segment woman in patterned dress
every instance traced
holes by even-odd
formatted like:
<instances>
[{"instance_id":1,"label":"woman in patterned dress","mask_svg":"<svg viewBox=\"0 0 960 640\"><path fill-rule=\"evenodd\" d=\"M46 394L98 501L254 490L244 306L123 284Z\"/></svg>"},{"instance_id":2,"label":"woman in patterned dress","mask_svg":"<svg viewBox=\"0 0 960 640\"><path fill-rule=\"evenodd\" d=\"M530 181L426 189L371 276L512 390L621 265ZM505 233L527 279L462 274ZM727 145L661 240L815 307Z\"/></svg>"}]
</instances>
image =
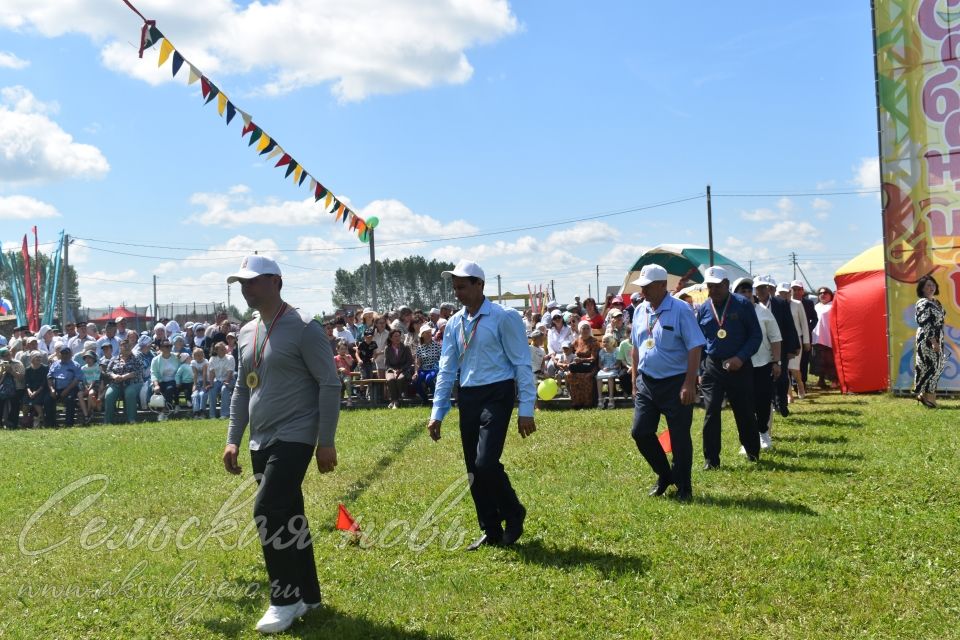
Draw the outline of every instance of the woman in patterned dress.
<instances>
[{"instance_id":1,"label":"woman in patterned dress","mask_svg":"<svg viewBox=\"0 0 960 640\"><path fill-rule=\"evenodd\" d=\"M584 320L578 324L578 336L572 347L577 358L569 367L565 380L570 394L572 408L585 408L590 407L596 403L595 392L596 392L595 377L598 367L598 355L600 348L600 343L592 334L591 326L588 321Z\"/></svg>"},{"instance_id":2,"label":"woman in patterned dress","mask_svg":"<svg viewBox=\"0 0 960 640\"><path fill-rule=\"evenodd\" d=\"M945 312L941 304L935 297L939 292L938 284L931 276L925 275L917 283L916 321L917 325L915 359L915 391L917 400L929 408L936 408L936 388L945 363L945 356L943 347Z\"/></svg>"}]
</instances>

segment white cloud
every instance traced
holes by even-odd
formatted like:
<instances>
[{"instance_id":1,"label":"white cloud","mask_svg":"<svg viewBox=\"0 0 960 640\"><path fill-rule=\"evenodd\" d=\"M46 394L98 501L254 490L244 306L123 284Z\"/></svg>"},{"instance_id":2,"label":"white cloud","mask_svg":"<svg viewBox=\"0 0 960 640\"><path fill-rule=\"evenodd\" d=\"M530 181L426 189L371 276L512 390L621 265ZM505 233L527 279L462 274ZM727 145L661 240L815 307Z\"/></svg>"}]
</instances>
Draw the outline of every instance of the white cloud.
<instances>
[{"instance_id":1,"label":"white cloud","mask_svg":"<svg viewBox=\"0 0 960 640\"><path fill-rule=\"evenodd\" d=\"M267 255L279 261L283 260L284 256L275 241L269 238L255 239L241 235L228 239L225 243L212 246L208 250L190 255L182 259L160 263L153 271L157 274L175 273L178 279L186 273L194 273L198 268L208 272L212 269L222 270L224 274L234 271L243 257L258 252L262 255Z\"/></svg>"},{"instance_id":2,"label":"white cloud","mask_svg":"<svg viewBox=\"0 0 960 640\"><path fill-rule=\"evenodd\" d=\"M15 195L6 197L0 196L0 220L29 220L60 217L62 215L51 205L28 196Z\"/></svg>"},{"instance_id":3,"label":"white cloud","mask_svg":"<svg viewBox=\"0 0 960 640\"><path fill-rule=\"evenodd\" d=\"M109 170L109 165L99 149L91 145L78 143L56 123L46 116L57 111L56 103L44 103L36 99L31 92L21 86L0 88L0 183L9 185L37 183L66 178L102 178Z\"/></svg>"},{"instance_id":4,"label":"white cloud","mask_svg":"<svg viewBox=\"0 0 960 640\"><path fill-rule=\"evenodd\" d=\"M753 238L758 242L769 242L781 247L796 249L805 249L813 251L822 250L823 245L815 239L822 235L810 222L786 220L777 223Z\"/></svg>"},{"instance_id":5,"label":"white cloud","mask_svg":"<svg viewBox=\"0 0 960 640\"><path fill-rule=\"evenodd\" d=\"M553 232L543 239L530 235L522 236L511 242L499 240L492 243L483 243L467 248L454 245L448 245L434 250L431 254L433 258L454 262L465 257L478 261L501 257L514 257L533 255L544 257L549 256L551 261L562 259L564 264L588 264L588 261L574 255L566 249L598 242L613 242L618 236L617 230L604 222L590 221L578 223L566 229ZM515 264L515 260L511 260L511 265Z\"/></svg>"},{"instance_id":6,"label":"white cloud","mask_svg":"<svg viewBox=\"0 0 960 640\"><path fill-rule=\"evenodd\" d=\"M879 156L864 158L861 159L859 165L852 167L854 173L853 182L859 189L880 190L880 175Z\"/></svg>"},{"instance_id":7,"label":"white cloud","mask_svg":"<svg viewBox=\"0 0 960 640\"><path fill-rule=\"evenodd\" d=\"M819 197L814 199L811 206L814 211L817 218L821 220L825 220L829 218L829 213L833 207L833 203L828 200Z\"/></svg>"},{"instance_id":8,"label":"white cloud","mask_svg":"<svg viewBox=\"0 0 960 640\"><path fill-rule=\"evenodd\" d=\"M263 90L270 95L331 82L333 93L343 101L360 100L370 95L467 82L474 73L464 51L517 32L520 27L507 0L450 0L442 3L405 0L386 2L336 2L332 0L278 0L268 3L254 2L245 6L228 0L208 0L190 3L164 1L148 12L184 55L206 74L240 74L262 69L271 75ZM99 0L5 0L0 11L0 26L20 30L32 29L51 38L71 31L86 35L101 46L101 58L105 66L155 84L170 79L170 68L156 69L156 47L139 59L130 43L136 18L119 3L106 9Z\"/></svg>"},{"instance_id":9,"label":"white cloud","mask_svg":"<svg viewBox=\"0 0 960 640\"><path fill-rule=\"evenodd\" d=\"M775 204L776 210L765 208L760 208L750 211L741 211L741 218L747 221L758 222L777 220L782 220L790 217L796 210L796 205L789 197L781 197Z\"/></svg>"},{"instance_id":10,"label":"white cloud","mask_svg":"<svg viewBox=\"0 0 960 640\"><path fill-rule=\"evenodd\" d=\"M0 51L0 68L4 68L18 70L25 68L30 65L29 61L21 59L13 53Z\"/></svg>"}]
</instances>

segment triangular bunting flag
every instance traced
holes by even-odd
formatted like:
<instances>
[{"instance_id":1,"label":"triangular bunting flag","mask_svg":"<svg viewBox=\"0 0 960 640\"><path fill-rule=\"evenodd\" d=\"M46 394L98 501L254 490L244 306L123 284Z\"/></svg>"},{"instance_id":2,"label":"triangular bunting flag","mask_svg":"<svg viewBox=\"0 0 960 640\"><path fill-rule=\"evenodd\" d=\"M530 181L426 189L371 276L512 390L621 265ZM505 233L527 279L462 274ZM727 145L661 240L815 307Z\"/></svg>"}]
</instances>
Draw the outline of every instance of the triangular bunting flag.
<instances>
[{"instance_id":1,"label":"triangular bunting flag","mask_svg":"<svg viewBox=\"0 0 960 640\"><path fill-rule=\"evenodd\" d=\"M291 160L291 162L287 165L287 169L285 174L285 178L289 177L292 172L298 167L299 167L298 163L295 161Z\"/></svg>"},{"instance_id":2,"label":"triangular bunting flag","mask_svg":"<svg viewBox=\"0 0 960 640\"><path fill-rule=\"evenodd\" d=\"M221 93L217 96L218 104L218 115L223 116L226 106L228 100L225 94Z\"/></svg>"},{"instance_id":3,"label":"triangular bunting flag","mask_svg":"<svg viewBox=\"0 0 960 640\"><path fill-rule=\"evenodd\" d=\"M189 70L188 85L191 85L200 80L202 75L200 71L193 66L193 65L188 63L189 65Z\"/></svg>"},{"instance_id":4,"label":"triangular bunting flag","mask_svg":"<svg viewBox=\"0 0 960 640\"><path fill-rule=\"evenodd\" d=\"M161 45L158 63L158 67L162 66L166 61L174 50L174 46L165 37Z\"/></svg>"},{"instance_id":5,"label":"triangular bunting flag","mask_svg":"<svg viewBox=\"0 0 960 640\"><path fill-rule=\"evenodd\" d=\"M275 141L270 138L268 144L263 147L260 151L260 156L265 154L270 153L275 149L276 145ZM268 160L270 157L268 155Z\"/></svg>"},{"instance_id":6,"label":"triangular bunting flag","mask_svg":"<svg viewBox=\"0 0 960 640\"><path fill-rule=\"evenodd\" d=\"M263 134L257 144L257 151L262 152L271 142L270 136Z\"/></svg>"},{"instance_id":7,"label":"triangular bunting flag","mask_svg":"<svg viewBox=\"0 0 960 640\"><path fill-rule=\"evenodd\" d=\"M294 182L298 182L303 172L302 166L298 166L294 169L293 174L293 180Z\"/></svg>"},{"instance_id":8,"label":"triangular bunting flag","mask_svg":"<svg viewBox=\"0 0 960 640\"><path fill-rule=\"evenodd\" d=\"M284 153L280 160L276 163L275 167L280 167L289 163L293 160L288 154Z\"/></svg>"},{"instance_id":9,"label":"triangular bunting flag","mask_svg":"<svg viewBox=\"0 0 960 640\"><path fill-rule=\"evenodd\" d=\"M309 188L311 192L315 192L317 184L318 184L316 180L311 175Z\"/></svg>"},{"instance_id":10,"label":"triangular bunting flag","mask_svg":"<svg viewBox=\"0 0 960 640\"><path fill-rule=\"evenodd\" d=\"M301 175L298 181L298 186L302 186L302 185L305 180L309 175L305 170Z\"/></svg>"},{"instance_id":11,"label":"triangular bunting flag","mask_svg":"<svg viewBox=\"0 0 960 640\"><path fill-rule=\"evenodd\" d=\"M284 153L283 149L277 144L269 153L266 160L270 160L275 157Z\"/></svg>"},{"instance_id":12,"label":"triangular bunting flag","mask_svg":"<svg viewBox=\"0 0 960 640\"><path fill-rule=\"evenodd\" d=\"M200 80L201 86L202 97L206 98L210 92L210 86L211 86L209 82L205 76L201 76Z\"/></svg>"},{"instance_id":13,"label":"triangular bunting flag","mask_svg":"<svg viewBox=\"0 0 960 640\"><path fill-rule=\"evenodd\" d=\"M353 532L359 532L360 528L352 516L341 502L338 506L338 512L336 524L336 529Z\"/></svg>"},{"instance_id":14,"label":"triangular bunting flag","mask_svg":"<svg viewBox=\"0 0 960 640\"><path fill-rule=\"evenodd\" d=\"M239 112L245 124L249 124L252 120L252 116L249 114L243 111L238 109Z\"/></svg>"},{"instance_id":15,"label":"triangular bunting flag","mask_svg":"<svg viewBox=\"0 0 960 640\"><path fill-rule=\"evenodd\" d=\"M210 92L207 97L205 104L208 104L215 98L220 94L220 90L213 84L209 82L209 88Z\"/></svg>"},{"instance_id":16,"label":"triangular bunting flag","mask_svg":"<svg viewBox=\"0 0 960 640\"><path fill-rule=\"evenodd\" d=\"M667 429L662 432L658 437L659 442L665 453L669 453L672 451L672 447L669 430Z\"/></svg>"},{"instance_id":17,"label":"triangular bunting flag","mask_svg":"<svg viewBox=\"0 0 960 640\"><path fill-rule=\"evenodd\" d=\"M332 194L328 191L326 194L325 202L324 207L326 210L330 210L331 202L333 198Z\"/></svg>"},{"instance_id":18,"label":"triangular bunting flag","mask_svg":"<svg viewBox=\"0 0 960 640\"><path fill-rule=\"evenodd\" d=\"M165 37L162 34L155 26L151 25L147 31L146 36L143 40L143 48L146 49L151 47Z\"/></svg>"},{"instance_id":19,"label":"triangular bunting flag","mask_svg":"<svg viewBox=\"0 0 960 640\"><path fill-rule=\"evenodd\" d=\"M248 146L252 146L256 142L259 140L263 133L262 129L255 127L248 142Z\"/></svg>"},{"instance_id":20,"label":"triangular bunting flag","mask_svg":"<svg viewBox=\"0 0 960 640\"><path fill-rule=\"evenodd\" d=\"M350 221L349 224L349 229L352 231L356 229L357 229L358 224L359 220L355 215L351 214L349 216Z\"/></svg>"},{"instance_id":21,"label":"triangular bunting flag","mask_svg":"<svg viewBox=\"0 0 960 640\"><path fill-rule=\"evenodd\" d=\"M173 52L172 71L172 76L175 77L180 69L184 62L183 56L179 52L175 51Z\"/></svg>"},{"instance_id":22,"label":"triangular bunting flag","mask_svg":"<svg viewBox=\"0 0 960 640\"><path fill-rule=\"evenodd\" d=\"M229 125L231 121L235 116L236 112L236 109L231 101L227 101L226 110L226 124Z\"/></svg>"},{"instance_id":23,"label":"triangular bunting flag","mask_svg":"<svg viewBox=\"0 0 960 640\"><path fill-rule=\"evenodd\" d=\"M362 233L366 232L367 228L366 224L363 220L358 217L358 221L357 228L358 233Z\"/></svg>"},{"instance_id":24,"label":"triangular bunting flag","mask_svg":"<svg viewBox=\"0 0 960 640\"><path fill-rule=\"evenodd\" d=\"M315 189L315 201L318 201L325 196L329 194L325 187L324 188L322 184L318 183Z\"/></svg>"}]
</instances>

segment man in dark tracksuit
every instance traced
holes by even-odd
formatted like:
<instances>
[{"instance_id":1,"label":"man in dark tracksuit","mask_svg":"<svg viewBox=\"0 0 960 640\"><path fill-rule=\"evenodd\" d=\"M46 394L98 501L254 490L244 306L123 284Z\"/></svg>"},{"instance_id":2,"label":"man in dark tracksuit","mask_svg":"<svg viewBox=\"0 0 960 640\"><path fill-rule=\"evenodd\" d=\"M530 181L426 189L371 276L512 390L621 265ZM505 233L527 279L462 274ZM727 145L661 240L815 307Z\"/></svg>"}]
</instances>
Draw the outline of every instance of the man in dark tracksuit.
<instances>
[{"instance_id":1,"label":"man in dark tracksuit","mask_svg":"<svg viewBox=\"0 0 960 640\"><path fill-rule=\"evenodd\" d=\"M728 399L736 421L740 441L750 461L759 461L760 439L754 411L752 357L759 347L763 336L752 301L731 292L729 279L725 269L715 266L707 269L704 274L709 296L697 311L697 320L706 341L701 382L705 403L703 434L704 469L714 469L720 467L721 433L721 412L724 395Z\"/></svg>"},{"instance_id":2,"label":"man in dark tracksuit","mask_svg":"<svg viewBox=\"0 0 960 640\"><path fill-rule=\"evenodd\" d=\"M768 275L756 278L754 290L761 305L770 310L776 320L781 333L782 340L781 351L781 371L787 372L789 359L799 353L802 347L791 312L789 301L780 298L775 294L777 285L773 277ZM787 397L789 386L789 375L783 374L776 381L775 405L780 414L785 417L789 415ZM765 426L761 430L765 432Z\"/></svg>"}]
</instances>

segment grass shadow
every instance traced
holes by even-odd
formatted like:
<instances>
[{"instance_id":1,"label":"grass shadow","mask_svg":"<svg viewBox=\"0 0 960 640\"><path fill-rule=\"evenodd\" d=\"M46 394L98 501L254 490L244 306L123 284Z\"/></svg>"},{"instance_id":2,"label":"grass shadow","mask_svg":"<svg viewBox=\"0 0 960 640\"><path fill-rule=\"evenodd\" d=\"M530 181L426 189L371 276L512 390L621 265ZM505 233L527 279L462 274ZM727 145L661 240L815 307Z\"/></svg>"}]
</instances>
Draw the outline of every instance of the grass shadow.
<instances>
[{"instance_id":1,"label":"grass shadow","mask_svg":"<svg viewBox=\"0 0 960 640\"><path fill-rule=\"evenodd\" d=\"M762 457L758 465L758 470L763 471L806 472L819 473L830 475L844 475L853 474L858 472L857 468L847 466L843 467L819 467L774 460L769 457Z\"/></svg>"},{"instance_id":2,"label":"grass shadow","mask_svg":"<svg viewBox=\"0 0 960 640\"><path fill-rule=\"evenodd\" d=\"M806 418L803 414L791 415L790 419L790 424L800 426L826 426L856 428L863 428L862 424L845 420L841 420L824 417L822 418Z\"/></svg>"},{"instance_id":3,"label":"grass shadow","mask_svg":"<svg viewBox=\"0 0 960 640\"><path fill-rule=\"evenodd\" d=\"M781 449L781 453L800 458L805 458L821 460L836 460L863 461L867 458L863 454L840 451L833 452L831 451L805 451L794 453Z\"/></svg>"},{"instance_id":4,"label":"grass shadow","mask_svg":"<svg viewBox=\"0 0 960 640\"><path fill-rule=\"evenodd\" d=\"M390 447L387 453L374 463L373 468L354 482L346 492L336 499L340 502L348 504L355 501L375 482L380 478L383 474L395 461L400 454L419 436L426 431L420 423L415 423L411 428L402 434Z\"/></svg>"},{"instance_id":5,"label":"grass shadow","mask_svg":"<svg viewBox=\"0 0 960 640\"><path fill-rule=\"evenodd\" d=\"M809 435L789 435L777 436L777 441L790 442L797 442L821 444L843 444L849 442L849 438L843 435L833 436L814 434Z\"/></svg>"},{"instance_id":6,"label":"grass shadow","mask_svg":"<svg viewBox=\"0 0 960 640\"><path fill-rule=\"evenodd\" d=\"M608 578L628 574L643 575L651 568L652 564L649 559L643 556L632 556L585 549L578 547L561 548L545 546L540 540L531 540L508 547L522 562L561 569L570 569L582 567L592 567Z\"/></svg>"},{"instance_id":7,"label":"grass shadow","mask_svg":"<svg viewBox=\"0 0 960 640\"><path fill-rule=\"evenodd\" d=\"M810 414L826 414L838 416L861 416L864 412L855 409L831 408L827 409L813 409L798 411L793 415L802 416Z\"/></svg>"},{"instance_id":8,"label":"grass shadow","mask_svg":"<svg viewBox=\"0 0 960 640\"><path fill-rule=\"evenodd\" d=\"M762 497L744 498L734 498L723 496L715 496L707 495L695 496L693 502L697 504L727 508L734 508L775 513L789 513L810 516L817 516L817 512L804 504L770 499Z\"/></svg>"}]
</instances>

